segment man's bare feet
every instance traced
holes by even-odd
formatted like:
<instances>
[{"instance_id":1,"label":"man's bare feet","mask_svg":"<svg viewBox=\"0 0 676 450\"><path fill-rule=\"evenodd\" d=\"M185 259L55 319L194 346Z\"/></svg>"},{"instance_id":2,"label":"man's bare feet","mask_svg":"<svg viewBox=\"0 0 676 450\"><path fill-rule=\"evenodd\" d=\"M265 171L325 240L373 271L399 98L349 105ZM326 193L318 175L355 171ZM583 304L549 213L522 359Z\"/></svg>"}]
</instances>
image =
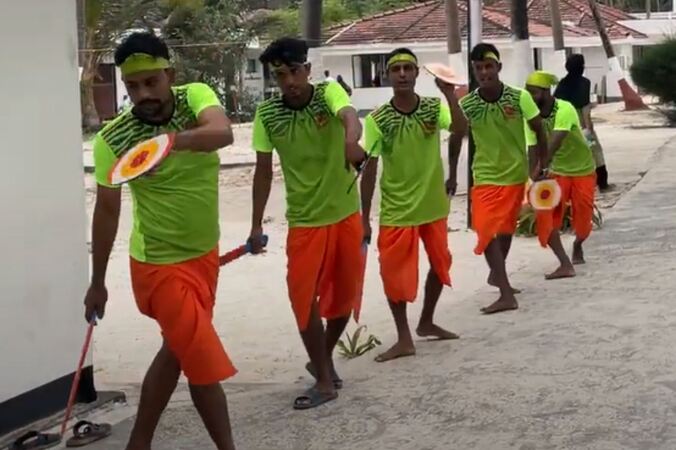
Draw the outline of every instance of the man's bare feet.
<instances>
[{"instance_id":1,"label":"man's bare feet","mask_svg":"<svg viewBox=\"0 0 676 450\"><path fill-rule=\"evenodd\" d=\"M513 296L505 298L501 297L491 305L487 307L481 308L481 313L488 315L506 311L514 310L518 309L518 304L515 298Z\"/></svg>"},{"instance_id":2,"label":"man's bare feet","mask_svg":"<svg viewBox=\"0 0 676 450\"><path fill-rule=\"evenodd\" d=\"M573 248L572 264L577 265L585 264L586 262L584 258L584 253L582 248L582 244L580 243L575 242Z\"/></svg>"},{"instance_id":3,"label":"man's bare feet","mask_svg":"<svg viewBox=\"0 0 676 450\"><path fill-rule=\"evenodd\" d=\"M545 280L552 280L566 278L571 278L576 276L575 270L573 266L565 267L567 266L561 266L553 272L545 275Z\"/></svg>"},{"instance_id":4,"label":"man's bare feet","mask_svg":"<svg viewBox=\"0 0 676 450\"><path fill-rule=\"evenodd\" d=\"M498 285L492 272L492 270L488 277L487 284L493 287L498 287ZM519 289L513 288L512 286L512 290L513 294L519 294L523 292Z\"/></svg>"},{"instance_id":5,"label":"man's bare feet","mask_svg":"<svg viewBox=\"0 0 676 450\"><path fill-rule=\"evenodd\" d=\"M420 337L427 338L432 338L438 340L451 340L458 339L461 337L455 333L446 330L434 324L420 324L416 330L416 334Z\"/></svg>"},{"instance_id":6,"label":"man's bare feet","mask_svg":"<svg viewBox=\"0 0 676 450\"><path fill-rule=\"evenodd\" d=\"M376 362L384 362L403 357L412 356L416 354L415 346L411 343L406 343L397 342L390 349L383 353L377 356L375 359Z\"/></svg>"}]
</instances>

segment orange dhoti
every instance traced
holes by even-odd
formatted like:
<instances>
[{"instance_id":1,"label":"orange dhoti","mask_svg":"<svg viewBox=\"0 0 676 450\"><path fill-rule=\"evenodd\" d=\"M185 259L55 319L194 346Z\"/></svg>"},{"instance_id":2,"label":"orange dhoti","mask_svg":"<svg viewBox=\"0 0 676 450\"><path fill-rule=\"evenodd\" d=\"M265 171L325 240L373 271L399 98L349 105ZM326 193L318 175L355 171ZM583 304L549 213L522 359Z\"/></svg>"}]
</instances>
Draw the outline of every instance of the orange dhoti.
<instances>
[{"instance_id":1,"label":"orange dhoti","mask_svg":"<svg viewBox=\"0 0 676 450\"><path fill-rule=\"evenodd\" d=\"M419 241L422 240L432 269L442 283L451 286L450 270L452 259L448 246L448 238L447 219L445 218L434 222L417 226L406 227L386 226L381 225L378 240L380 267L385 293L389 301L396 303L401 302L413 302L417 296L419 277Z\"/></svg>"},{"instance_id":2,"label":"orange dhoti","mask_svg":"<svg viewBox=\"0 0 676 450\"><path fill-rule=\"evenodd\" d=\"M159 265L140 262L131 258L131 273L132 285L138 308L143 314L155 319L158 323L166 343L179 362L182 370L189 382L194 385L207 385L219 382L232 376L237 372L226 353L212 322L219 268L218 250L216 249L201 257L177 264Z\"/></svg>"},{"instance_id":3,"label":"orange dhoti","mask_svg":"<svg viewBox=\"0 0 676 450\"><path fill-rule=\"evenodd\" d=\"M313 301L319 300L319 314L326 319L335 319L349 316L354 310L359 308L361 300L359 293L363 276L363 260L365 256L361 249L363 230L360 214L356 213L338 223L320 227L293 227L289 229L287 240L288 269L287 280L290 301L300 332L307 329Z\"/></svg>"},{"instance_id":4,"label":"orange dhoti","mask_svg":"<svg viewBox=\"0 0 676 450\"><path fill-rule=\"evenodd\" d=\"M482 185L473 187L471 195L472 209L472 226L478 236L478 241L474 251L478 256L483 253L493 239L498 235L511 235L515 233L521 208L523 203L525 188L524 184L499 186L495 185Z\"/></svg>"},{"instance_id":5,"label":"orange dhoti","mask_svg":"<svg viewBox=\"0 0 676 450\"><path fill-rule=\"evenodd\" d=\"M591 233L593 226L593 217L594 199L596 188L596 173L584 176L569 176L555 175L554 178L561 188L561 201L557 207L549 211L536 211L536 228L540 244L544 247L548 246L549 239L553 230L562 228L565 212L570 202L571 212L571 224L578 240L585 240Z\"/></svg>"}]
</instances>

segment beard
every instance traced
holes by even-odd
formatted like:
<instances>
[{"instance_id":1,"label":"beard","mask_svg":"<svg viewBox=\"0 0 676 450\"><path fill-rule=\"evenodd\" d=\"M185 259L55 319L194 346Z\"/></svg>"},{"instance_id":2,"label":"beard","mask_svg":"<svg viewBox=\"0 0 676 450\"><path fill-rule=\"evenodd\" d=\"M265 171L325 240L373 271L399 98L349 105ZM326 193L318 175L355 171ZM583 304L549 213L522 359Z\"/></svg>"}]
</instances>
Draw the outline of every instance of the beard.
<instances>
[{"instance_id":1,"label":"beard","mask_svg":"<svg viewBox=\"0 0 676 450\"><path fill-rule=\"evenodd\" d=\"M165 103L160 100L151 99L153 100L145 100L141 102L134 106L133 111L134 115L142 119L150 121L160 121L163 119L162 114L165 108Z\"/></svg>"}]
</instances>

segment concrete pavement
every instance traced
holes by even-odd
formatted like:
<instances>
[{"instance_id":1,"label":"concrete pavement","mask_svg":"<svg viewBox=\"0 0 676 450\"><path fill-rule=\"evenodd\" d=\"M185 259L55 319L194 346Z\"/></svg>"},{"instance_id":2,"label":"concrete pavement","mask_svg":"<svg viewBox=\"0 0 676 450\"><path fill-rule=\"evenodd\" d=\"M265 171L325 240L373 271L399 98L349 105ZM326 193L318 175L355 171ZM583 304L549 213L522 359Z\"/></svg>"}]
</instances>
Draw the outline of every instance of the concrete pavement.
<instances>
[{"instance_id":1,"label":"concrete pavement","mask_svg":"<svg viewBox=\"0 0 676 450\"><path fill-rule=\"evenodd\" d=\"M369 356L338 364L347 383L337 402L310 412L293 412L290 407L292 398L310 382L305 376L292 383L274 381L267 383L225 383L238 449L264 450L281 449L521 449L676 449L676 354L669 351L676 340L676 307L673 290L676 285L676 234L676 140L660 149L649 173L607 213L605 230L594 234L587 246L587 265L580 267L578 278L545 283L542 275L554 262L545 250L513 276L515 284L525 289L518 312L491 317L478 316L478 308L495 296L485 290L443 312L440 321L452 320L463 339L455 342L420 342L417 356L377 366ZM161 421L154 450L213 449L191 405L184 385ZM132 422L129 418L116 426L114 436L89 449L123 449Z\"/></svg>"}]
</instances>

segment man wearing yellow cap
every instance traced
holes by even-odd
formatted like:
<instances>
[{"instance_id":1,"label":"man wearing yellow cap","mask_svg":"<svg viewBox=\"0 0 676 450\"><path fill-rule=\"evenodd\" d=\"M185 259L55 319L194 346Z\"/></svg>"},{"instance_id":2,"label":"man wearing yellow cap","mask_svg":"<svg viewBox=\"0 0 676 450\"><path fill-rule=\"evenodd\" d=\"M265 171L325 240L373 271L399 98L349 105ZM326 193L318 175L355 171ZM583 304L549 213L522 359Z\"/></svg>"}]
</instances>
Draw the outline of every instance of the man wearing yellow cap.
<instances>
[{"instance_id":1,"label":"man wearing yellow cap","mask_svg":"<svg viewBox=\"0 0 676 450\"><path fill-rule=\"evenodd\" d=\"M545 130L548 136L548 151L543 166L557 182L561 189L561 201L553 211L538 211L536 219L538 236L542 247L549 245L559 260L560 267L544 277L548 280L575 276L574 264L581 264L585 263L582 245L591 233L596 179L595 162L591 151L582 132L578 115L574 106L566 101L554 98L551 94L551 89L558 81L555 75L541 71L536 71L527 78L526 87L539 107ZM571 223L576 235L573 250L572 262L563 248L559 231L562 226L565 212L570 201L572 216ZM535 145L534 135L529 132L528 145Z\"/></svg>"},{"instance_id":2,"label":"man wearing yellow cap","mask_svg":"<svg viewBox=\"0 0 676 450\"><path fill-rule=\"evenodd\" d=\"M121 203L121 188L109 184L108 174L117 161L136 144L164 133L175 133L174 149L151 174L129 182L134 205L134 221L130 241L130 263L132 287L139 311L157 321L164 341L144 379L136 420L126 450L150 450L154 432L182 371L188 380L192 399L218 450L234 449L225 396L220 383L236 373L212 324L212 319L219 268L218 255L219 228L218 205L219 149L234 142L230 123L214 91L205 84L196 83L173 87L174 76L166 44L151 33L134 33L116 48L115 58L133 105L98 133L94 141L95 176L98 184L92 229L92 268L91 283L85 298L86 319L103 318L107 299L105 278L108 262L117 232Z\"/></svg>"},{"instance_id":3,"label":"man wearing yellow cap","mask_svg":"<svg viewBox=\"0 0 676 450\"><path fill-rule=\"evenodd\" d=\"M366 148L370 150L371 162L366 168L362 182L362 205L366 231L370 234L368 221L377 173L377 158L382 158L380 225L378 240L381 272L384 288L397 330L398 340L389 350L375 358L379 362L415 354L415 348L407 320L407 304L415 300L418 290L418 263L419 241L423 242L430 264L425 286L424 306L416 331L419 337L441 339L457 339L457 335L434 324L434 313L444 285L450 286L451 255L448 245L447 219L449 212L449 205L444 179L444 171L440 154L440 131L451 129L451 109L456 109L456 115L461 114L453 85L436 81L447 102L435 97L419 97L414 90L419 72L417 57L409 49L401 48L390 53L387 62L387 74L395 95L390 101L367 116L365 123Z\"/></svg>"},{"instance_id":4,"label":"man wearing yellow cap","mask_svg":"<svg viewBox=\"0 0 676 450\"><path fill-rule=\"evenodd\" d=\"M546 152L546 141L538 109L528 91L501 83L499 75L502 67L498 50L491 44L482 43L475 46L471 53L472 68L479 87L461 99L460 103L464 116L453 116L453 122L460 121L469 122L476 147L472 168L474 180L474 186L471 193L472 211L472 224L478 238L475 254L484 253L490 269L488 283L500 288L500 297L492 304L482 309L483 313L490 314L517 309L516 291L510 285L505 264L517 223L524 196L525 184L528 179L528 165L526 147L526 129L531 128L536 134L540 157ZM539 178L539 167L536 163L531 177Z\"/></svg>"}]
</instances>

